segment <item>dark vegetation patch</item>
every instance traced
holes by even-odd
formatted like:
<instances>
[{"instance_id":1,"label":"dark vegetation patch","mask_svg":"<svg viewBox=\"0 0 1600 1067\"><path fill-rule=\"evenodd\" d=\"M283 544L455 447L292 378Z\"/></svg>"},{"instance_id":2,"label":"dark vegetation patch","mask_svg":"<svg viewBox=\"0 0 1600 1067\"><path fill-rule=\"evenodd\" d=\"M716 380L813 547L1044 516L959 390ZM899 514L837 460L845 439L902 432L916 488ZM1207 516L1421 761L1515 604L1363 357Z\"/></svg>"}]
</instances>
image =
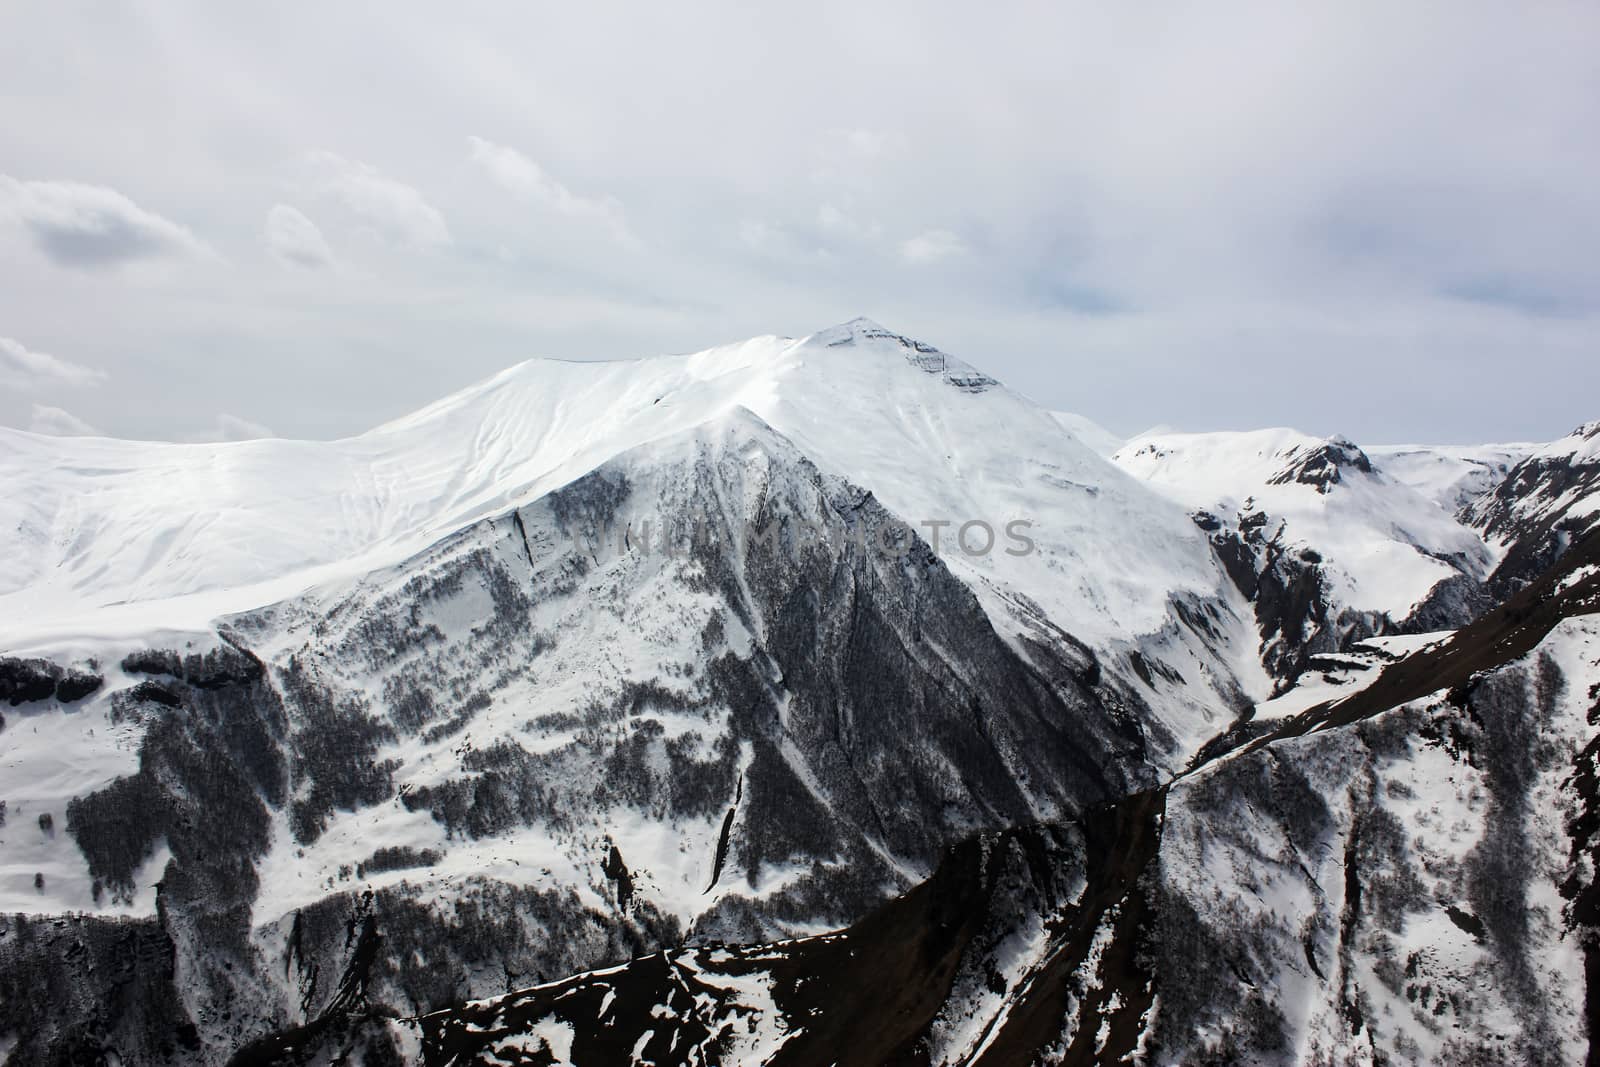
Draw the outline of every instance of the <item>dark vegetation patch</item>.
<instances>
[{"instance_id":1,"label":"dark vegetation patch","mask_svg":"<svg viewBox=\"0 0 1600 1067\"><path fill-rule=\"evenodd\" d=\"M415 849L405 846L390 846L376 849L371 856L357 866L357 878L365 878L371 875L397 870L432 867L443 858L441 853L430 849Z\"/></svg>"},{"instance_id":2,"label":"dark vegetation patch","mask_svg":"<svg viewBox=\"0 0 1600 1067\"><path fill-rule=\"evenodd\" d=\"M73 667L65 668L43 659L27 659L12 657L0 657L0 699L12 706L54 698L63 703L73 703L88 696L100 688L104 680L97 672Z\"/></svg>"},{"instance_id":3,"label":"dark vegetation patch","mask_svg":"<svg viewBox=\"0 0 1600 1067\"><path fill-rule=\"evenodd\" d=\"M228 644L222 644L204 653L180 653L174 650L142 650L131 653L123 659L120 667L129 674L142 673L169 677L197 689L212 690L228 686L247 685L260 679L265 671L263 664L252 653Z\"/></svg>"},{"instance_id":4,"label":"dark vegetation patch","mask_svg":"<svg viewBox=\"0 0 1600 1067\"><path fill-rule=\"evenodd\" d=\"M318 839L335 809L350 811L382 802L393 795L394 761L377 759L379 747L396 739L395 731L356 696L335 694L310 671L300 657L294 656L281 676L284 696L297 713L297 727L292 738L295 798L292 808L291 824L296 840L305 845Z\"/></svg>"},{"instance_id":5,"label":"dark vegetation patch","mask_svg":"<svg viewBox=\"0 0 1600 1067\"><path fill-rule=\"evenodd\" d=\"M139 1050L136 1062L152 1064L194 1064L201 1056L200 1036L175 985L175 946L158 920L106 920L83 916L35 917L13 915L0 917L0 997L7 1036L16 1042L8 1050L8 1064L66 1065L129 1062L129 1050Z\"/></svg>"}]
</instances>

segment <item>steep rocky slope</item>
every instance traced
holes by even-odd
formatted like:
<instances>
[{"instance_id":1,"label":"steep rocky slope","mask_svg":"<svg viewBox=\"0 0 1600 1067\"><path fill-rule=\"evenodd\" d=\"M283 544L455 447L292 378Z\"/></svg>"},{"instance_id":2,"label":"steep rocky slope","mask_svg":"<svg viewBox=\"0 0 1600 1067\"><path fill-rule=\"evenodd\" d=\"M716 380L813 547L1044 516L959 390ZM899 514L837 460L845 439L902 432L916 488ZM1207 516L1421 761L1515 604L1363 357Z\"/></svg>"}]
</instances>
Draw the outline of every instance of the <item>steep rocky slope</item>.
<instances>
[{"instance_id":1,"label":"steep rocky slope","mask_svg":"<svg viewBox=\"0 0 1600 1067\"><path fill-rule=\"evenodd\" d=\"M1593 878L1597 805L1592 758L1600 739L1600 535L1514 600L1446 641L1398 661L1357 695L1312 709L1235 752L1220 752L1170 785L1132 795L1070 823L981 836L948 851L935 877L842 932L757 947L684 949L409 1020L341 1018L337 1032L274 1047L275 1063L336 1048L385 1048L425 1065L624 1062L631 1056L659 1063L1382 1063L1583 1063L1588 1054L1596 927Z\"/></svg>"},{"instance_id":2,"label":"steep rocky slope","mask_svg":"<svg viewBox=\"0 0 1600 1067\"><path fill-rule=\"evenodd\" d=\"M0 739L11 816L0 853L0 897L19 917L5 957L18 1006L14 1054L222 1060L246 1044L364 1004L406 1016L690 940L754 941L837 928L933 875L944 848L982 832L1063 819L1159 780L1262 687L1246 607L1186 516L1069 438L1052 419L961 362L868 324L853 323L800 342L768 342L636 370L698 389L692 426L653 432L687 416L598 435L577 451L547 432L531 458L499 454L477 487L454 475L448 501L400 481L379 526L401 531L329 566L316 553L342 551L376 505L341 497L344 531L301 554L266 582L206 591L213 574L236 580L245 546L182 518L136 509L134 519L189 529L177 554L133 556L103 536L118 500L93 519L59 510L52 536L16 533L58 576L63 602L36 618L20 613L51 585L25 584L9 596L12 658L18 706ZM461 525L406 557L371 563L499 495L506 463L525 473L567 454L606 456L579 476ZM500 441L526 386L504 378L378 434L480 416L478 439ZM130 936L151 945L150 997L107 1012L107 998L133 978L115 954ZM151 489L167 471L138 445L90 441L91 452L123 450L131 481ZM199 626L191 615L309 581L300 593ZM995 532L996 543L971 552L958 522L972 517ZM306 506L291 495L258 535L265 541ZM759 405L794 429L791 438L733 398ZM63 679L94 677L99 688L61 693ZM68 933L39 915L81 914ZM451 467L444 433L431 470ZM103 948L65 953L60 937ZM615 453L613 436L649 439ZM180 477L168 497L196 490Z\"/></svg>"},{"instance_id":3,"label":"steep rocky slope","mask_svg":"<svg viewBox=\"0 0 1600 1067\"><path fill-rule=\"evenodd\" d=\"M1565 438L1537 448L1511 469L1501 482L1463 507L1462 520L1480 530L1501 558L1489 580L1490 589L1499 596L1509 595L1545 570L1572 544L1600 522L1600 422L1592 422L1578 428Z\"/></svg>"}]
</instances>

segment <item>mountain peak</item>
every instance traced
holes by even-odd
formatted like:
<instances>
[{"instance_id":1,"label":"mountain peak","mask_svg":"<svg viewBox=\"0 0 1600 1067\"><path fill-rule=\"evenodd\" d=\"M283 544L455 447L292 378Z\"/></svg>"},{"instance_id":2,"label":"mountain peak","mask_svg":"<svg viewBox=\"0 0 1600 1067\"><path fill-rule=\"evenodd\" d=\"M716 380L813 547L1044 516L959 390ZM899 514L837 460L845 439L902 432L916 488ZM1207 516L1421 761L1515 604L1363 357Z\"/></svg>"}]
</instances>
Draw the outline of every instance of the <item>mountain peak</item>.
<instances>
[{"instance_id":1,"label":"mountain peak","mask_svg":"<svg viewBox=\"0 0 1600 1067\"><path fill-rule=\"evenodd\" d=\"M1366 474L1374 473L1370 458L1355 443L1339 434L1310 446L1298 445L1280 454L1288 463L1268 480L1269 484L1281 485L1293 482L1313 486L1320 494L1327 494L1332 486L1342 481L1342 471L1351 470Z\"/></svg>"},{"instance_id":2,"label":"mountain peak","mask_svg":"<svg viewBox=\"0 0 1600 1067\"><path fill-rule=\"evenodd\" d=\"M910 364L925 373L941 375L948 384L968 392L982 392L1001 383L972 366L943 352L934 346L891 331L867 317L858 317L843 323L817 332L806 339L806 343L831 349L864 347L897 352Z\"/></svg>"},{"instance_id":3,"label":"mountain peak","mask_svg":"<svg viewBox=\"0 0 1600 1067\"><path fill-rule=\"evenodd\" d=\"M884 342L928 352L937 352L935 347L893 332L866 316L858 316L848 321L816 332L808 340L832 347L841 347L864 342Z\"/></svg>"}]
</instances>

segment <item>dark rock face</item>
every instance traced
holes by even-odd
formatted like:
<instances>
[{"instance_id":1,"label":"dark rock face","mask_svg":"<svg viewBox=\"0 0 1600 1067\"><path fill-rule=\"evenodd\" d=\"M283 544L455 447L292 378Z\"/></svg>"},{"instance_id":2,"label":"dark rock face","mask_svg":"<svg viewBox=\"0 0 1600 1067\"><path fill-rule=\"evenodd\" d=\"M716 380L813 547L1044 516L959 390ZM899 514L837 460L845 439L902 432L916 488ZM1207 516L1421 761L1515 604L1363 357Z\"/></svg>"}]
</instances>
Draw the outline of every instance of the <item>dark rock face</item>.
<instances>
[{"instance_id":1,"label":"dark rock face","mask_svg":"<svg viewBox=\"0 0 1600 1067\"><path fill-rule=\"evenodd\" d=\"M1234 527L1207 511L1194 515L1195 524L1207 532L1213 548L1235 586L1253 604L1261 641L1262 664L1285 688L1306 670L1311 659L1318 654L1342 650L1365 638L1387 631L1393 625L1379 614L1336 610L1328 603L1320 558L1313 552L1290 550L1280 543L1270 517L1259 511L1241 515Z\"/></svg>"},{"instance_id":2,"label":"dark rock face","mask_svg":"<svg viewBox=\"0 0 1600 1067\"><path fill-rule=\"evenodd\" d=\"M1268 480L1269 484L1280 485L1295 482L1315 487L1319 493L1326 494L1341 481L1343 470L1353 470L1368 474L1373 472L1372 462L1361 449L1347 439L1334 437L1313 448L1294 448L1284 455L1285 466Z\"/></svg>"},{"instance_id":3,"label":"dark rock face","mask_svg":"<svg viewBox=\"0 0 1600 1067\"><path fill-rule=\"evenodd\" d=\"M817 819L871 827L888 851L930 865L961 823L1002 826L1029 819L1030 807L1044 798L1067 809L1112 797L1126 788L1123 777L1142 743L1134 715L1110 712L1110 702L1091 688L1048 683L997 636L969 590L951 575L924 544L907 536L903 562L854 546L875 543L892 519L867 495L839 489L827 500L835 533L795 555L749 556L741 562L756 618L765 620L770 668L760 671L760 658L719 660L717 679L735 710L735 729L756 751L731 852L739 868L752 872L799 849L823 854L833 833L810 841L796 834L795 806L827 802ZM813 800L779 747L785 739L802 754L823 796ZM709 577L732 592L733 578L723 559L701 557ZM781 720L775 678L787 697ZM956 776L930 772L940 765L955 768ZM920 753L908 766L907 750Z\"/></svg>"},{"instance_id":4,"label":"dark rock face","mask_svg":"<svg viewBox=\"0 0 1600 1067\"><path fill-rule=\"evenodd\" d=\"M1581 426L1563 442L1572 444L1570 454L1534 455L1516 465L1491 492L1464 507L1460 515L1461 520L1482 530L1486 537L1506 545L1506 555L1485 584L1497 602L1513 594L1549 568L1600 521L1600 512L1591 510L1600 486L1600 459L1584 458L1600 438L1600 421Z\"/></svg>"},{"instance_id":5,"label":"dark rock face","mask_svg":"<svg viewBox=\"0 0 1600 1067\"><path fill-rule=\"evenodd\" d=\"M1454 629L1464 626L1494 607L1497 602L1485 584L1465 574L1449 577L1437 584L1407 618L1398 623L1396 630L1401 633L1428 633Z\"/></svg>"},{"instance_id":6,"label":"dark rock face","mask_svg":"<svg viewBox=\"0 0 1600 1067\"><path fill-rule=\"evenodd\" d=\"M128 703L149 702L171 708L180 707L184 699L172 689L154 682L142 682L123 693L116 694Z\"/></svg>"}]
</instances>

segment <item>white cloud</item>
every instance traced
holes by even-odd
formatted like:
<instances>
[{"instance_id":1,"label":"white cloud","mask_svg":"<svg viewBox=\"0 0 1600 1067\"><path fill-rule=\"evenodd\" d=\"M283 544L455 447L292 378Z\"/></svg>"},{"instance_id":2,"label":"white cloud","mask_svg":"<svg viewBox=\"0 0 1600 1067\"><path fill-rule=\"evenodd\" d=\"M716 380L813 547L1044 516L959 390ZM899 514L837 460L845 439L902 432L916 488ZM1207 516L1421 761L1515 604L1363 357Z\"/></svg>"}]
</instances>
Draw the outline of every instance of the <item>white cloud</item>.
<instances>
[{"instance_id":1,"label":"white cloud","mask_svg":"<svg viewBox=\"0 0 1600 1067\"><path fill-rule=\"evenodd\" d=\"M335 265L335 258L320 229L304 214L291 206L279 203L269 210L265 224L264 237L268 250L277 261L288 267L313 269L328 268Z\"/></svg>"},{"instance_id":2,"label":"white cloud","mask_svg":"<svg viewBox=\"0 0 1600 1067\"><path fill-rule=\"evenodd\" d=\"M965 253L965 244L957 235L947 230L932 229L906 240L900 247L901 258L908 263L916 265L927 265L937 263Z\"/></svg>"},{"instance_id":3,"label":"white cloud","mask_svg":"<svg viewBox=\"0 0 1600 1067\"><path fill-rule=\"evenodd\" d=\"M383 174L369 165L328 152L317 152L311 158L312 166L319 176L317 183L321 190L337 199L344 207L392 239L423 247L449 245L452 239L444 215L415 188Z\"/></svg>"},{"instance_id":4,"label":"white cloud","mask_svg":"<svg viewBox=\"0 0 1600 1067\"><path fill-rule=\"evenodd\" d=\"M1 172L102 182L207 239L261 249L228 271L176 270L158 293L136 284L142 269L186 259L138 259L119 270L56 270L35 245L55 236L64 262L81 225L19 222L17 182L0 191L0 329L45 347L64 321L127 395L113 414L90 411L110 432L161 433L160 404L193 412L196 431L248 389L252 414L293 435L352 433L536 352L582 358L692 349L757 332L808 332L871 301L892 328L941 344L1035 397L1131 429L1160 420L1194 426L1279 421L1373 437L1531 437L1564 432L1599 392L1600 198L1594 197L1597 5L1457 5L1441 20L1425 5L1393 6L1375 30L1372 4L1187 6L1153 15L1136 5L1022 4L973 17L957 4L919 5L912 49L904 13L833 4L839 17L721 2L696 17L642 15L647 32L619 35L592 6L508 7L492 19L442 21L421 0L394 0L380 19L327 7L283 17L291 51L230 5L181 16L131 15L108 37L84 4L31 5L11 36L29 47L0 69L0 96L29 101L0 111ZM332 300L268 275L282 270L261 245L265 210L283 200L317 223L350 282ZM114 202L137 240L91 242L96 263L188 244ZM72 76L41 96L28 56L80 56ZM593 212L610 201L648 245L627 256ZM1498 388L1428 403L1440 384L1487 381ZM1302 376L1337 363L1346 373L1308 394ZM939 226L961 236L965 256L919 234ZM340 394L338 405L305 405L305 382ZM452 255L414 255L411 242L450 239ZM850 223L883 228L875 241L850 238ZM182 97L182 122L149 125ZM307 163L305 145L343 153ZM1126 55L1140 54L1142 77L1129 79Z\"/></svg>"},{"instance_id":5,"label":"white cloud","mask_svg":"<svg viewBox=\"0 0 1600 1067\"><path fill-rule=\"evenodd\" d=\"M538 164L514 148L498 144L476 136L468 136L472 160L497 184L523 198L538 202L566 217L596 220L609 228L618 240L628 242L632 240L621 203L612 197L588 197L577 194L545 172Z\"/></svg>"},{"instance_id":6,"label":"white cloud","mask_svg":"<svg viewBox=\"0 0 1600 1067\"><path fill-rule=\"evenodd\" d=\"M56 436L98 436L100 431L62 408L34 403L29 430L34 433Z\"/></svg>"},{"instance_id":7,"label":"white cloud","mask_svg":"<svg viewBox=\"0 0 1600 1067\"><path fill-rule=\"evenodd\" d=\"M71 387L95 385L107 378L104 372L40 352L32 351L16 340L0 336L0 383L12 388L29 389L66 386Z\"/></svg>"},{"instance_id":8,"label":"white cloud","mask_svg":"<svg viewBox=\"0 0 1600 1067\"><path fill-rule=\"evenodd\" d=\"M142 208L116 190L102 186L68 181L24 181L0 174L0 217L21 226L45 255L58 265L87 269L111 267L143 259L174 258L214 258L212 251L186 227Z\"/></svg>"}]
</instances>

